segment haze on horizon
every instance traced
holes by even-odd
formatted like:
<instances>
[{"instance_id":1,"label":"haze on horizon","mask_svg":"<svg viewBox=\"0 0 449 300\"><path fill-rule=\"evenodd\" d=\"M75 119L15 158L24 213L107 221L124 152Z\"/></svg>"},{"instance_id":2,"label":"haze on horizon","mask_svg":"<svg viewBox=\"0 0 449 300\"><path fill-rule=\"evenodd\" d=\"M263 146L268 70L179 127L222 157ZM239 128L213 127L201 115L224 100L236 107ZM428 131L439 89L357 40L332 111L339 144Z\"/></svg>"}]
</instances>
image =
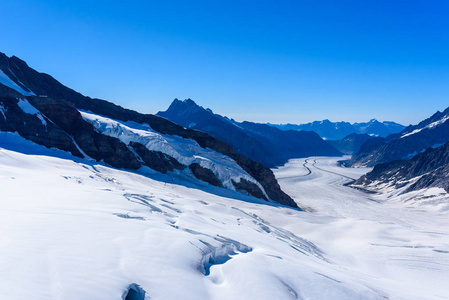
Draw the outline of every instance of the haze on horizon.
<instances>
[{"instance_id":1,"label":"haze on horizon","mask_svg":"<svg viewBox=\"0 0 449 300\"><path fill-rule=\"evenodd\" d=\"M199 105L237 120L278 123L304 123L316 120L363 122L375 118L381 121L394 121L406 125L415 123L448 106L449 84L449 20L449 3L444 1L304 1L128 1L125 7L121 1L95 1L17 0L0 2L0 9L3 13L0 19L0 51L23 59L33 68L51 75L64 84L88 96L101 98L141 112L152 113L166 109L174 98L195 100Z\"/></svg>"}]
</instances>

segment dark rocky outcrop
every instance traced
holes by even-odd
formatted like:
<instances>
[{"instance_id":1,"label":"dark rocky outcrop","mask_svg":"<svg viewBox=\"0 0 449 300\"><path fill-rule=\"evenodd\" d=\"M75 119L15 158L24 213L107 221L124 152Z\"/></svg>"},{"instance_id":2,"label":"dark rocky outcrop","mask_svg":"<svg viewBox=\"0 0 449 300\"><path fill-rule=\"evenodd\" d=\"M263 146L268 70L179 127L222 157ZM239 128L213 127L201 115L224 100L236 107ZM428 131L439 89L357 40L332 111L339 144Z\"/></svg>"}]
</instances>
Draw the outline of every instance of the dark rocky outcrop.
<instances>
[{"instance_id":1,"label":"dark rocky outcrop","mask_svg":"<svg viewBox=\"0 0 449 300\"><path fill-rule=\"evenodd\" d=\"M440 167L435 170L424 175L416 182L409 187L407 191L413 191L420 190L425 188L436 187L443 188L447 192L449 192L449 164Z\"/></svg>"},{"instance_id":2,"label":"dark rocky outcrop","mask_svg":"<svg viewBox=\"0 0 449 300\"><path fill-rule=\"evenodd\" d=\"M212 185L220 187L223 187L220 181L217 177L212 170L203 167L197 163L193 163L189 165L189 168L192 172L195 177Z\"/></svg>"},{"instance_id":3,"label":"dark rocky outcrop","mask_svg":"<svg viewBox=\"0 0 449 300\"><path fill-rule=\"evenodd\" d=\"M138 169L141 165L133 153L128 148L125 144L116 138L110 137L97 132L92 125L84 120L74 105L68 101L62 100L58 100L48 97L28 97L31 104L49 118L56 124L73 137L78 146L90 157L98 161L102 160L106 163L117 168Z\"/></svg>"},{"instance_id":4,"label":"dark rocky outcrop","mask_svg":"<svg viewBox=\"0 0 449 300\"><path fill-rule=\"evenodd\" d=\"M180 163L174 158L166 154L159 151L152 151L147 148L143 145L135 142L131 142L130 145L136 152L147 166L153 169L162 173L166 173L167 171L182 170L188 167Z\"/></svg>"},{"instance_id":5,"label":"dark rocky outcrop","mask_svg":"<svg viewBox=\"0 0 449 300\"><path fill-rule=\"evenodd\" d=\"M432 187L440 187L446 189L449 193L449 142L435 149L431 148L422 153L418 154L410 160L399 160L376 165L373 170L360 178L355 183L355 185L366 186L370 185L374 187L384 184L400 188L408 184L413 180L417 180L406 190L409 191Z\"/></svg>"},{"instance_id":6,"label":"dark rocky outcrop","mask_svg":"<svg viewBox=\"0 0 449 300\"><path fill-rule=\"evenodd\" d=\"M261 184L270 199L276 199L277 202L284 205L293 207L297 207L297 204L286 194L282 191L272 171L260 163L254 161L241 155L233 153L231 157L236 157L235 159L241 167Z\"/></svg>"},{"instance_id":7,"label":"dark rocky outcrop","mask_svg":"<svg viewBox=\"0 0 449 300\"><path fill-rule=\"evenodd\" d=\"M378 141L374 144L370 141L370 145L366 146L363 145L359 151L347 162L346 166L373 166L379 163L389 162L395 160L406 160L430 147L435 147L443 144L449 141L449 107L445 111L435 113L434 115L414 126L409 126L400 133L388 136L384 140Z\"/></svg>"},{"instance_id":8,"label":"dark rocky outcrop","mask_svg":"<svg viewBox=\"0 0 449 300\"><path fill-rule=\"evenodd\" d=\"M36 115L25 113L18 105L18 98L2 97L0 99L0 109L5 110L4 115L0 113L0 131L16 132L23 137L34 142L45 146L49 148L55 148L70 152L73 155L79 157L84 157L83 156L76 146L71 136L59 126L52 122L44 115L42 117L46 123L45 125Z\"/></svg>"},{"instance_id":9,"label":"dark rocky outcrop","mask_svg":"<svg viewBox=\"0 0 449 300\"><path fill-rule=\"evenodd\" d=\"M261 189L255 184L243 178L241 178L239 182L237 182L233 180L231 180L235 188L239 191L243 191L258 198L265 199L266 201L266 198Z\"/></svg>"}]
</instances>

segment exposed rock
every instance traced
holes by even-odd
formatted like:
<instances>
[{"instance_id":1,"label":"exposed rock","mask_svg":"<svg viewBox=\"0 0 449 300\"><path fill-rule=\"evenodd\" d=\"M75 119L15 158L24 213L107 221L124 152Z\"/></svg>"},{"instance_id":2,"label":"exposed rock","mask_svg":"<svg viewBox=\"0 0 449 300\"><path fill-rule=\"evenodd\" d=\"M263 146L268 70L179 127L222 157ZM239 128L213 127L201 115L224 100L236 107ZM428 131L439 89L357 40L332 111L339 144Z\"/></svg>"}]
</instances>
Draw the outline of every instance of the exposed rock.
<instances>
[{"instance_id":1,"label":"exposed rock","mask_svg":"<svg viewBox=\"0 0 449 300\"><path fill-rule=\"evenodd\" d=\"M245 157L234 152L234 154L230 154L231 157L235 158L239 165L262 185L269 198L274 200L281 204L293 207L298 207L294 200L282 191L272 171L260 163Z\"/></svg>"},{"instance_id":2,"label":"exposed rock","mask_svg":"<svg viewBox=\"0 0 449 300\"><path fill-rule=\"evenodd\" d=\"M106 163L114 167L132 169L138 169L141 165L133 153L129 150L127 146L118 139L101 134L96 131L92 125L84 120L81 115L72 103L62 100L58 100L48 97L28 97L30 103L73 137L78 145L88 156L93 158L98 161L102 160Z\"/></svg>"},{"instance_id":3,"label":"exposed rock","mask_svg":"<svg viewBox=\"0 0 449 300\"><path fill-rule=\"evenodd\" d=\"M449 141L449 107L445 111L435 113L434 115L414 126L409 126L400 133L389 136L380 143L372 144L368 147L363 147L347 162L347 166L373 166L379 163L389 162L395 160L406 160L430 147L435 147L443 144Z\"/></svg>"},{"instance_id":4,"label":"exposed rock","mask_svg":"<svg viewBox=\"0 0 449 300\"><path fill-rule=\"evenodd\" d=\"M240 182L236 182L233 180L231 180L235 188L240 191L244 191L253 196L257 198L261 198L262 199L267 200L266 197L260 188L255 184L241 177Z\"/></svg>"},{"instance_id":5,"label":"exposed rock","mask_svg":"<svg viewBox=\"0 0 449 300\"><path fill-rule=\"evenodd\" d=\"M192 172L195 177L212 185L220 187L223 187L220 181L217 177L212 170L203 167L197 163L193 163L189 165L189 168Z\"/></svg>"},{"instance_id":6,"label":"exposed rock","mask_svg":"<svg viewBox=\"0 0 449 300\"><path fill-rule=\"evenodd\" d=\"M18 98L1 97L0 102L0 106L5 110L4 115L0 113L0 131L18 132L21 136L38 144L43 145L49 148L55 148L70 152L73 156L83 157L72 140L72 137L59 126L47 119L45 125L36 115L25 113L18 105ZM44 121L46 117L44 116Z\"/></svg>"},{"instance_id":7,"label":"exposed rock","mask_svg":"<svg viewBox=\"0 0 449 300\"><path fill-rule=\"evenodd\" d=\"M143 145L135 142L131 142L130 145L142 159L145 165L153 169L162 173L166 173L167 171L182 170L188 167L180 163L174 158L166 154L159 151L152 151L148 149Z\"/></svg>"},{"instance_id":8,"label":"exposed rock","mask_svg":"<svg viewBox=\"0 0 449 300\"><path fill-rule=\"evenodd\" d=\"M414 191L426 188L435 187L443 188L447 192L449 193L449 164L440 167L435 170L424 175L416 182L409 187L407 191Z\"/></svg>"},{"instance_id":9,"label":"exposed rock","mask_svg":"<svg viewBox=\"0 0 449 300\"><path fill-rule=\"evenodd\" d=\"M407 161L401 160L376 165L373 170L360 178L354 183L357 185L370 186L374 188L385 185L392 186L398 188L405 186L414 180L417 180L406 190L409 191L432 187L440 187L446 189L449 193L449 142L444 145L435 149L430 148Z\"/></svg>"}]
</instances>

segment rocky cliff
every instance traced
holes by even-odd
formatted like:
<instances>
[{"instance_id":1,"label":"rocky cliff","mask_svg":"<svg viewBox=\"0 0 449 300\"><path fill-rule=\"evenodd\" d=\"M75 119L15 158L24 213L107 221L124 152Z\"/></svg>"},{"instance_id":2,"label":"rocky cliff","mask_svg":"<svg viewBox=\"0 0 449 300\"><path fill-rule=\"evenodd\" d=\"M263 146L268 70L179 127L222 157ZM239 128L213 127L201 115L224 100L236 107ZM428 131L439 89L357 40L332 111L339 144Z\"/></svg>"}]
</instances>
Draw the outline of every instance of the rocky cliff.
<instances>
[{"instance_id":1,"label":"rocky cliff","mask_svg":"<svg viewBox=\"0 0 449 300\"><path fill-rule=\"evenodd\" d=\"M222 180L221 185L225 180L230 188L247 193L259 198L270 199L282 204L297 207L296 203L287 195L282 192L272 172L260 163L236 153L231 146L207 134L196 130L186 129L163 118L149 114L141 114L104 100L87 97L63 85L49 75L38 72L30 67L22 60L14 56L10 58L0 52L0 69L2 73L0 77L0 130L4 131L17 132L23 137L50 148L57 148L71 153L72 155L101 161L113 167L136 170L143 165L164 173L175 170L186 170L187 166L174 157L162 152L153 150L151 144L143 145L135 141L124 140L121 136L103 132L85 118L80 111L87 111L96 115L110 118L115 125L125 121L134 124L144 124L161 139L172 140L161 135L174 136L193 141L207 153L211 150L229 158L220 158L208 165L197 167L198 162L191 160L189 168L194 176L201 177L210 171ZM235 184L231 187L224 173L228 169L234 171L233 180ZM219 157L211 152L212 157ZM210 168L206 172L202 168ZM226 162L230 159L235 162ZM123 128L128 124L122 124Z\"/></svg>"}]
</instances>

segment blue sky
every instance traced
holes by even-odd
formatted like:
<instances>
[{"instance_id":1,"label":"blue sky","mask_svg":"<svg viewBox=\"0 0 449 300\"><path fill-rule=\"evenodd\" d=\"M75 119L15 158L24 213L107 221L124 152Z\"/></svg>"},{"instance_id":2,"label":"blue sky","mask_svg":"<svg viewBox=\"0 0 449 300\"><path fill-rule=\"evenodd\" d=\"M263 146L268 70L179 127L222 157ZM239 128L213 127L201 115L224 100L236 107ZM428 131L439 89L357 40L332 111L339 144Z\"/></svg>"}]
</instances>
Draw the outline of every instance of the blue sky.
<instances>
[{"instance_id":1,"label":"blue sky","mask_svg":"<svg viewBox=\"0 0 449 300\"><path fill-rule=\"evenodd\" d=\"M449 105L449 1L316 1L310 0L280 1L106 1L0 0L0 52L20 57L37 70L50 74L66 85L86 95L105 99L141 112L152 113L166 109L174 98L191 98L204 107L209 107L218 113L240 120L280 123L301 123L328 118L333 121L366 121L372 118L397 121L405 124L416 123Z\"/></svg>"}]
</instances>

